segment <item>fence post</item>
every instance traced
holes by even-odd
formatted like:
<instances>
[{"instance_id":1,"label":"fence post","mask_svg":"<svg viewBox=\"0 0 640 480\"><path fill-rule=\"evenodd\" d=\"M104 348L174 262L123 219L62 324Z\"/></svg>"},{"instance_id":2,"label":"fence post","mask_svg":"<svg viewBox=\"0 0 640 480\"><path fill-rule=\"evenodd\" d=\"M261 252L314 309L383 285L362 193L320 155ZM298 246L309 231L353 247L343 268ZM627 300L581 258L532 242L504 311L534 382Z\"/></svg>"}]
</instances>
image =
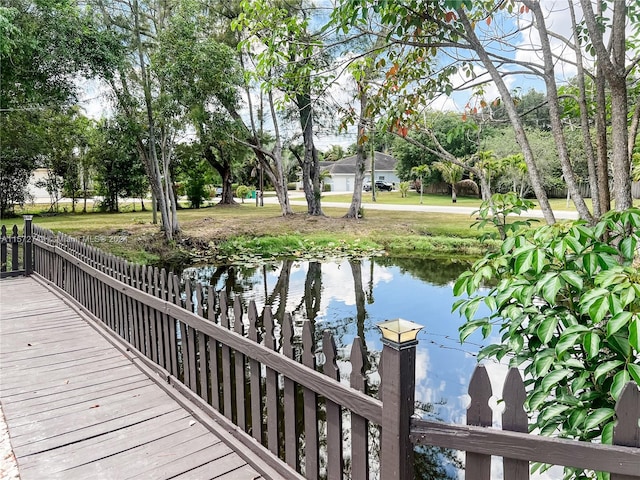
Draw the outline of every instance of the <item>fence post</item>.
<instances>
[{"instance_id":1,"label":"fence post","mask_svg":"<svg viewBox=\"0 0 640 480\"><path fill-rule=\"evenodd\" d=\"M25 276L29 276L33 271L33 242L32 223L33 215L23 215L24 223L24 260Z\"/></svg>"},{"instance_id":2,"label":"fence post","mask_svg":"<svg viewBox=\"0 0 640 480\"><path fill-rule=\"evenodd\" d=\"M413 463L413 447L410 437L410 428L411 418L414 412L415 380L416 336L422 326L402 319L397 319L377 324L383 336L383 346L381 372L381 399L383 404L380 461L381 480L409 480L414 478Z\"/></svg>"}]
</instances>

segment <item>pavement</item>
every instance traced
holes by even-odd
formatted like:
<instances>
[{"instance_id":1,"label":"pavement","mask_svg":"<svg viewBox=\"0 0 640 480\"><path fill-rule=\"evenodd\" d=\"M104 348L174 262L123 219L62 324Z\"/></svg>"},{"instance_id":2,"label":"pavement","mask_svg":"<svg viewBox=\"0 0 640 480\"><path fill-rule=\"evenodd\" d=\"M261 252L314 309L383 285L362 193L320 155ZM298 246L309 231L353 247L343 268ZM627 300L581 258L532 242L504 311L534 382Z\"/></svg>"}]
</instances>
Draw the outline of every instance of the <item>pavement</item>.
<instances>
[{"instance_id":1,"label":"pavement","mask_svg":"<svg viewBox=\"0 0 640 480\"><path fill-rule=\"evenodd\" d=\"M446 213L470 216L477 210L477 207L430 205L426 204L418 205L402 205L384 204L369 202L363 202L362 207L366 210L397 211L403 211L433 213ZM348 192L323 192L322 197L322 206L327 207L349 209L351 203L343 202L330 202L330 196L343 195ZM304 197L304 193L300 191L289 191L289 196L291 205L300 206L307 206L306 201ZM554 210L555 219L565 219L574 220L579 218L577 212L573 211L566 211ZM539 209L534 209L526 212L523 216L529 218L545 218ZM264 195L264 204L277 204L278 202L276 195ZM122 204L135 202L139 206L139 199L121 199ZM36 203L48 203L50 199L36 199ZM145 200L147 208L150 208L151 199ZM59 202L71 202L71 200L64 198ZM90 202L89 208L93 208L93 203ZM83 208L80 203L78 208Z\"/></svg>"},{"instance_id":2,"label":"pavement","mask_svg":"<svg viewBox=\"0 0 640 480\"><path fill-rule=\"evenodd\" d=\"M446 213L470 216L477 210L477 207L430 205L425 204L419 205L404 205L384 204L369 202L364 202L360 205L366 210L399 211L424 212L427 213ZM332 202L327 199L334 195L344 195L346 192L324 192L322 195L322 207L329 207L349 209L351 203L336 202ZM299 192L289 192L290 201L291 205L300 206L306 206L303 193ZM564 219L575 220L579 218L577 212L573 211L562 211L554 210L555 219ZM544 218L542 211L535 209L526 212L523 216L530 218ZM278 202L276 197L264 196L264 203L277 204Z\"/></svg>"}]
</instances>

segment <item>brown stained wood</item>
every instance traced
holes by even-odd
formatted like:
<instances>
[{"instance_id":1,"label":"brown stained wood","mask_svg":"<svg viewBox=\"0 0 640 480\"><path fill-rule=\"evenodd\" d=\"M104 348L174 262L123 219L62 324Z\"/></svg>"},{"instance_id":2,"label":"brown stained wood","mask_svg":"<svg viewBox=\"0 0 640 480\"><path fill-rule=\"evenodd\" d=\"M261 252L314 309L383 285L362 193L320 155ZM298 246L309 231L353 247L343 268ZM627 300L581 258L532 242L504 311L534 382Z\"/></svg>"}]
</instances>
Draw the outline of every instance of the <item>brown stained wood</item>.
<instances>
[{"instance_id":1,"label":"brown stained wood","mask_svg":"<svg viewBox=\"0 0 640 480\"><path fill-rule=\"evenodd\" d=\"M183 381L186 386L190 389L191 382L190 375L191 371L189 367L189 345L188 341L189 331L189 325L186 323L180 322L180 334L181 356L184 380ZM193 313L192 296L191 286L189 280L185 278L185 294L184 309L190 313Z\"/></svg>"},{"instance_id":2,"label":"brown stained wood","mask_svg":"<svg viewBox=\"0 0 640 480\"><path fill-rule=\"evenodd\" d=\"M326 400L327 442L327 476L331 479L341 479L343 471L343 453L342 439L343 435L342 426L342 414L340 406L331 400ZM322 350L325 357L325 362L323 368L323 373L334 380L340 381L340 373L336 362L337 358L336 347L333 337L329 331L323 332L323 346Z\"/></svg>"},{"instance_id":3,"label":"brown stained wood","mask_svg":"<svg viewBox=\"0 0 640 480\"><path fill-rule=\"evenodd\" d=\"M524 409L524 403L526 399L526 393L523 381L518 368L510 368L504 384L502 396L505 406L502 416L502 430L521 432L525 433L528 432L528 420L527 415ZM529 461L516 460L505 457L503 459L503 472L504 480L529 480Z\"/></svg>"},{"instance_id":4,"label":"brown stained wood","mask_svg":"<svg viewBox=\"0 0 640 480\"><path fill-rule=\"evenodd\" d=\"M318 426L317 411L317 398L316 391L305 386L303 389L304 433L305 447L305 478L312 480L319 478ZM301 357L303 365L315 371L315 345L313 327L310 321L305 321L303 326L302 335L302 352Z\"/></svg>"},{"instance_id":5,"label":"brown stained wood","mask_svg":"<svg viewBox=\"0 0 640 480\"><path fill-rule=\"evenodd\" d=\"M265 375L266 397L267 444L270 451L277 456L279 451L279 402L278 373L274 370L267 367ZM275 351L276 346L274 332L274 322L272 312L270 307L266 306L264 310L264 327L265 329L264 342L265 347Z\"/></svg>"},{"instance_id":6,"label":"brown stained wood","mask_svg":"<svg viewBox=\"0 0 640 480\"><path fill-rule=\"evenodd\" d=\"M283 403L284 407L284 435L285 461L293 468L297 470L299 465L298 458L298 438L297 425L296 386L294 382L285 376L284 379ZM289 313L285 313L282 328L282 351L285 356L290 359L295 359L295 350L293 344L293 331L292 318Z\"/></svg>"},{"instance_id":7,"label":"brown stained wood","mask_svg":"<svg viewBox=\"0 0 640 480\"><path fill-rule=\"evenodd\" d=\"M19 249L20 245L17 240L19 236L17 224L12 227L11 244L11 270L15 271L19 270Z\"/></svg>"},{"instance_id":8,"label":"brown stained wood","mask_svg":"<svg viewBox=\"0 0 640 480\"><path fill-rule=\"evenodd\" d=\"M176 318L169 314L169 330L171 333L171 344L170 348L171 358L171 371L174 372L174 376L184 382L184 375L180 367L184 365L181 355L180 346L178 342L178 335L182 329L182 325ZM182 298L180 295L180 282L177 275L172 274L169 283L172 292L169 295L169 300L178 308L182 308Z\"/></svg>"},{"instance_id":9,"label":"brown stained wood","mask_svg":"<svg viewBox=\"0 0 640 480\"><path fill-rule=\"evenodd\" d=\"M246 420L246 413L245 400L246 396L245 381L245 358L242 353L235 351L234 356L235 387L236 423L242 431L247 431ZM243 311L240 298L236 297L233 308L234 312L234 332L244 337Z\"/></svg>"},{"instance_id":10,"label":"brown stained wood","mask_svg":"<svg viewBox=\"0 0 640 480\"><path fill-rule=\"evenodd\" d=\"M411 417L414 412L415 374L415 364L416 350L414 345L403 348L398 348L392 344L384 344L382 358L382 372L380 384L380 393L383 404L383 410L381 428L380 459L380 472L381 478L392 478L400 480L410 480L413 476L413 446L409 439Z\"/></svg>"},{"instance_id":11,"label":"brown stained wood","mask_svg":"<svg viewBox=\"0 0 640 480\"><path fill-rule=\"evenodd\" d=\"M475 369L470 381L468 392L471 398L469 406L467 409L467 425L487 427L492 425L492 411L489 405L489 400L492 395L492 391L490 381L484 365L478 365ZM473 472L476 476L477 480L490 480L491 460L491 456L478 454L473 452L466 452L465 468Z\"/></svg>"},{"instance_id":12,"label":"brown stained wood","mask_svg":"<svg viewBox=\"0 0 640 480\"><path fill-rule=\"evenodd\" d=\"M7 272L7 262L8 258L7 247L7 230L6 225L2 225L0 235L1 240L0 241L0 272Z\"/></svg>"},{"instance_id":13,"label":"brown stained wood","mask_svg":"<svg viewBox=\"0 0 640 480\"><path fill-rule=\"evenodd\" d=\"M69 322L74 323L79 331L73 335L51 329L39 330L41 323L38 316L26 316L18 309L19 321L13 319L9 303L22 301L18 295L5 295L12 280L1 284L3 297L0 324L3 333L0 337L0 350L5 356L0 366L4 386L5 373L15 374L16 363L6 356L18 351L16 341L22 343L16 333L27 329L32 336L34 345L53 340L59 349L68 348L72 352L78 348L78 338L83 338L85 343L102 345L122 358L115 363L128 366L109 369L102 371L87 371L81 382L71 375L67 383L58 381L44 392L38 381L40 366L25 359L22 392L14 392L15 401L11 401L3 387L0 396L20 467L22 480L39 480L45 478L62 478L67 479L143 477L145 472L154 472L149 478L162 479L177 475L193 478L188 472L200 471L205 463L209 468L207 472L225 473L233 470L238 480L258 479L261 475L254 469L249 469L240 456L223 446L224 452L217 447L223 445L218 437L200 424L162 389L137 368L119 351L74 311L68 310ZM30 288L21 290L28 298L41 298L49 291L41 284L29 278ZM64 308L64 304L58 296L48 302L57 302ZM37 321L33 328L29 327L32 317ZM24 348L21 352L28 353L36 350ZM117 375L125 370L127 377Z\"/></svg>"},{"instance_id":14,"label":"brown stained wood","mask_svg":"<svg viewBox=\"0 0 640 480\"><path fill-rule=\"evenodd\" d=\"M359 414L377 424L381 424L382 406L380 401L330 380L322 374L290 360L283 356L276 354L260 344L255 343L206 320L202 319L178 306L154 297L132 288L93 269L83 262L78 261L78 267L92 275L95 279L120 289L129 297L138 302L143 302L147 305L165 312L181 322L187 323L191 326L233 349L240 351L246 356L275 370L290 378L299 384L309 389L322 392L324 396ZM52 247L43 242L38 241L38 247L48 251L54 251ZM58 255L73 258L69 253L56 251Z\"/></svg>"},{"instance_id":15,"label":"brown stained wood","mask_svg":"<svg viewBox=\"0 0 640 480\"><path fill-rule=\"evenodd\" d=\"M351 462L352 478L355 480L368 480L369 476L369 468L368 428L367 419L352 411L351 414ZM361 338L356 336L353 341L350 356L350 361L352 368L350 376L350 387L366 394L366 374L365 370L366 360Z\"/></svg>"},{"instance_id":16,"label":"brown stained wood","mask_svg":"<svg viewBox=\"0 0 640 480\"><path fill-rule=\"evenodd\" d=\"M223 344L221 347L221 358L222 384L223 412L224 416L230 420L233 420L232 403L232 386L230 348ZM228 331L229 329L228 306L226 292L221 292L219 297L220 313L220 326Z\"/></svg>"},{"instance_id":17,"label":"brown stained wood","mask_svg":"<svg viewBox=\"0 0 640 480\"><path fill-rule=\"evenodd\" d=\"M198 374L198 388L196 391L203 399L208 400L208 382L207 371L206 338L204 334L194 330L194 342L197 346L197 355L194 359L194 365L195 369L194 374ZM197 304L196 307L196 312L198 316L204 318L203 295L202 285L197 281L195 295Z\"/></svg>"},{"instance_id":18,"label":"brown stained wood","mask_svg":"<svg viewBox=\"0 0 640 480\"><path fill-rule=\"evenodd\" d=\"M219 350L217 341L213 338L208 336L207 341L209 353L209 370L211 381L210 387L211 391L210 403L216 410L220 411L220 384L218 358ZM208 285L207 306L207 318L212 323L216 323L215 306L215 291L212 285Z\"/></svg>"},{"instance_id":19,"label":"brown stained wood","mask_svg":"<svg viewBox=\"0 0 640 480\"><path fill-rule=\"evenodd\" d=\"M161 338L159 342L159 349L160 365L168 371L171 372L170 360L168 353L170 349L170 335L168 323L168 318L166 313L162 312L159 317L159 332L161 332ZM159 273L159 290L157 296L163 300L168 300L167 287L167 272L163 267Z\"/></svg>"},{"instance_id":20,"label":"brown stained wood","mask_svg":"<svg viewBox=\"0 0 640 480\"><path fill-rule=\"evenodd\" d=\"M156 319L156 310L152 308L148 308L149 316L149 333L148 335L150 346L149 352L151 360L158 364L158 335ZM147 271L148 274L147 279L147 288L146 292L156 297L157 267L149 267Z\"/></svg>"},{"instance_id":21,"label":"brown stained wood","mask_svg":"<svg viewBox=\"0 0 640 480\"><path fill-rule=\"evenodd\" d=\"M607 445L533 435L525 433L504 431L483 427L456 425L414 419L412 423L411 438L416 445L430 445L487 455L506 456L514 459L568 466L583 469L606 471L632 476L637 475L640 464L640 449L636 448L612 445Z\"/></svg>"},{"instance_id":22,"label":"brown stained wood","mask_svg":"<svg viewBox=\"0 0 640 480\"><path fill-rule=\"evenodd\" d=\"M251 418L251 433L253 438L262 443L263 430L262 417L262 403L261 380L261 368L260 364L253 356L249 356L250 384ZM248 338L251 345L258 346L260 341L257 328L258 316L255 302L253 300L249 302L248 313L248 319L249 323Z\"/></svg>"},{"instance_id":23,"label":"brown stained wood","mask_svg":"<svg viewBox=\"0 0 640 480\"><path fill-rule=\"evenodd\" d=\"M199 394L204 400L208 402L210 397L210 393L209 377L207 369L208 362L207 353L207 339L205 334L198 332L197 336L198 344L198 361L199 383ZM203 296L202 286L199 282L197 285L196 295L198 303L197 311L199 316L204 317Z\"/></svg>"},{"instance_id":24,"label":"brown stained wood","mask_svg":"<svg viewBox=\"0 0 640 480\"><path fill-rule=\"evenodd\" d=\"M613 439L613 444L621 446L640 448L640 428L639 424L640 416L640 391L637 385L629 381L623 389L615 408L617 421L614 428ZM619 474L611 474L611 480L631 480L635 477ZM640 477L640 461L637 469L638 477L634 478Z\"/></svg>"}]
</instances>

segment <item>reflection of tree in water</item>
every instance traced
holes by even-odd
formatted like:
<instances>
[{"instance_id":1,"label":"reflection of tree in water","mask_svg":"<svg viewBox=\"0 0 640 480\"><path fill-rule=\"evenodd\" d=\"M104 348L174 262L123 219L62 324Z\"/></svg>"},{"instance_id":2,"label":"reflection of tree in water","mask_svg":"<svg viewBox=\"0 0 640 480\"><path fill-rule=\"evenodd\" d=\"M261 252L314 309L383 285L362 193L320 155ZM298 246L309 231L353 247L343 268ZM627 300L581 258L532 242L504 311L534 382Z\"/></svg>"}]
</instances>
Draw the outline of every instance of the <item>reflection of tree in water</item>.
<instances>
[{"instance_id":1,"label":"reflection of tree in water","mask_svg":"<svg viewBox=\"0 0 640 480\"><path fill-rule=\"evenodd\" d=\"M323 325L322 329L316 327L317 316L321 309L322 293L322 264L318 262L309 262L304 285L304 295L292 312L294 316L306 318L312 327L314 350L318 352L323 330L329 329L333 335L337 350L337 363L342 366L342 382L348 382L349 368L344 368L349 360L351 349L350 341L355 323L355 335L361 338L365 362L364 369L367 394L379 399L379 384L377 380L377 373L381 352L368 349L366 344L367 314L366 305L373 303L375 265L395 266L421 280L440 285L447 284L457 277L469 264L460 262L445 263L441 260L415 259L411 260L378 258L371 260L365 292L362 275L362 260L354 259L349 261L352 274L356 309L356 315ZM208 270L204 276L202 271L188 275L195 280L217 286L218 291L224 290L235 301L242 299L242 293L252 290L256 284L264 282L265 304L274 306L273 316L276 324L282 325L290 289L293 260L283 260L276 282L272 289L268 289L266 265L263 269L263 278L256 279L257 267L223 266ZM455 470L461 466L453 451L436 447L421 446L415 449L415 479L447 480L457 478ZM376 479L375 466L379 464L379 427L369 424L370 463L373 467L372 479ZM296 430L300 437L299 445L301 458L304 451L304 423L302 415L296 414ZM319 400L318 417L320 432L326 432L326 414L324 398ZM320 436L320 471L323 478L326 457L326 437ZM433 418L436 405L416 403L417 412ZM296 390L296 413L303 411L302 390L299 386ZM282 328L276 328L276 348L280 351L282 344ZM299 330L295 329L293 344L299 349L302 343ZM347 451L345 457L344 471L349 479L351 466ZM264 308L257 321L259 332L263 333ZM344 425L349 425L349 412L344 411L343 418ZM348 427L345 432L345 446L350 442L350 433ZM284 439L282 435L279 441L283 447ZM282 412L286 415L291 415L295 412ZM245 310L248 306L241 300ZM269 268L277 269L275 264ZM284 405L280 403L281 412Z\"/></svg>"},{"instance_id":2,"label":"reflection of tree in water","mask_svg":"<svg viewBox=\"0 0 640 480\"><path fill-rule=\"evenodd\" d=\"M374 259L376 263L383 266L397 266L402 273L408 273L414 277L429 283L439 286L446 285L456 280L460 274L469 269L472 263L471 261L454 259L432 258L417 259L378 257Z\"/></svg>"}]
</instances>

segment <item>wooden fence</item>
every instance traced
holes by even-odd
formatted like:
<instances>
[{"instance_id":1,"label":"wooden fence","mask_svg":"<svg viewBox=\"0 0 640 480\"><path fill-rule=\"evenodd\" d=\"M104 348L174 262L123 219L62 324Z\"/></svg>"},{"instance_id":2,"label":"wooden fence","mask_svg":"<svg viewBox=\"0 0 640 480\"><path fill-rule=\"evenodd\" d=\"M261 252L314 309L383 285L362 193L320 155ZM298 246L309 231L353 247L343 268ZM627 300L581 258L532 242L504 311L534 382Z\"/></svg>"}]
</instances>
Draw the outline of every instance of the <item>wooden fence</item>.
<instances>
[{"instance_id":1,"label":"wooden fence","mask_svg":"<svg viewBox=\"0 0 640 480\"><path fill-rule=\"evenodd\" d=\"M31 274L33 266L32 251L33 253L32 220L32 215L24 215L24 228L22 236L19 233L18 225L14 225L9 234L7 227L3 224L0 230L0 278ZM8 246L10 246L10 256Z\"/></svg>"},{"instance_id":2,"label":"wooden fence","mask_svg":"<svg viewBox=\"0 0 640 480\"><path fill-rule=\"evenodd\" d=\"M245 316L240 299L216 294L212 287L183 285L173 273L124 261L70 237L33 226L35 271L77 300L82 306L130 345L131 349L178 391L207 410L218 421L228 426L228 431L263 458L287 478L369 479L378 475L384 480L413 478L413 449L431 445L466 451L466 480L489 479L491 455L504 457L504 480L529 479L529 460L612 472L612 480L640 478L640 392L635 384L627 384L617 408L619 422L614 437L616 445L602 445L527 435L527 418L523 410L524 388L518 370L510 371L503 396L507 406L502 421L504 431L491 428L492 414L488 401L492 394L483 366L477 368L469 388L471 399L466 427L414 419L415 344L384 343L380 368L380 401L365 393L365 360L360 338L354 340L350 354L351 371L349 385L341 383L335 344L328 332L317 338L310 322L305 322L300 332L289 315L275 320L269 307L260 315L252 301ZM379 451L371 447L370 437L380 431ZM316 358L325 358L323 365L316 365Z\"/></svg>"}]
</instances>

